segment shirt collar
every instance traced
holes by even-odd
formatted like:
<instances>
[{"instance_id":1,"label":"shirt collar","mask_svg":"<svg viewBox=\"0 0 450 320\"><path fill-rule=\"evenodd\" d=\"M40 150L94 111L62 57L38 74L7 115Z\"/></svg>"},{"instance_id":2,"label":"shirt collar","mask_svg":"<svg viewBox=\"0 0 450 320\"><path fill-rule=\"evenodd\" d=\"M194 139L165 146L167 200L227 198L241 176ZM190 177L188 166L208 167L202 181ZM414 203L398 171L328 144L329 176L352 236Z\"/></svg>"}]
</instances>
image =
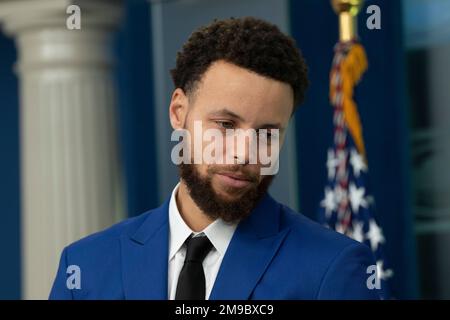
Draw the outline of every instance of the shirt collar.
<instances>
[{"instance_id":1,"label":"shirt collar","mask_svg":"<svg viewBox=\"0 0 450 320\"><path fill-rule=\"evenodd\" d=\"M237 226L237 224L228 224L221 219L217 219L200 232L195 232L190 229L181 216L176 201L176 196L179 186L179 182L173 189L169 204L169 225L170 229L169 254L169 262L182 246L187 238L192 234L197 235L203 233L206 235L213 245L216 250L223 256L225 253Z\"/></svg>"}]
</instances>

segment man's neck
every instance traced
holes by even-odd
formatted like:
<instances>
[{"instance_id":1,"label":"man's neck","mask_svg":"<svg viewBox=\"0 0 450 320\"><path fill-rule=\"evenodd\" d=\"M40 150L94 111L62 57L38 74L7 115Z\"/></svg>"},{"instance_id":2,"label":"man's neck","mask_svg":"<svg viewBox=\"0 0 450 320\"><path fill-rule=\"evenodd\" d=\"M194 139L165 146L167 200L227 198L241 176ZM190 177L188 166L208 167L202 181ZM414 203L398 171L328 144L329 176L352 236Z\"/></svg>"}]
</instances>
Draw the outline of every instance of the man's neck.
<instances>
[{"instance_id":1,"label":"man's neck","mask_svg":"<svg viewBox=\"0 0 450 320\"><path fill-rule=\"evenodd\" d=\"M176 194L176 201L179 212L185 222L194 232L198 232L203 230L210 224L214 221L214 220L207 216L195 203L189 194L188 188L187 187L183 180L181 180L178 190Z\"/></svg>"}]
</instances>

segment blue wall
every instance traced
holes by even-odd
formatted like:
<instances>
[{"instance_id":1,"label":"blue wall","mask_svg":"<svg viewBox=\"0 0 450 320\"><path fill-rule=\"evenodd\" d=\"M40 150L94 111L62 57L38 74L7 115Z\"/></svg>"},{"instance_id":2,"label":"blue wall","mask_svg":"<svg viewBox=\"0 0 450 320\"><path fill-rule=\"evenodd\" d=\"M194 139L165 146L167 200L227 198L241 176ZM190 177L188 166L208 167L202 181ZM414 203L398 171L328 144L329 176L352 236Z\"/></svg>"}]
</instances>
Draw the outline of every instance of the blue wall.
<instances>
[{"instance_id":1,"label":"blue wall","mask_svg":"<svg viewBox=\"0 0 450 320\"><path fill-rule=\"evenodd\" d=\"M117 36L116 49L118 60L117 78L119 101L119 127L121 134L120 138L123 164L125 172L128 203L128 215L134 216L159 205L158 200L158 187L156 169L156 149L153 98L152 66L150 18L150 6L148 1L142 0L128 0L125 5L124 20Z\"/></svg>"},{"instance_id":2,"label":"blue wall","mask_svg":"<svg viewBox=\"0 0 450 320\"><path fill-rule=\"evenodd\" d=\"M359 17L359 33L368 55L369 67L355 93L360 113L368 157L371 185L377 207L377 217L385 233L388 259L392 262L395 274L393 291L397 298L417 298L416 262L411 207L409 139L409 118L405 95L404 51L403 45L401 8L400 1L384 0L366 1L366 7L371 4L376 4L381 7L382 30L370 30L366 28L367 15L364 8ZM309 66L309 73L311 84L306 103L297 111L297 141L299 160L300 205L303 213L316 219L319 203L323 196L323 190L326 180L326 151L332 140L333 131L332 122L332 110L328 101L329 72L333 55L333 48L338 38L338 20L328 1L305 0L291 2L291 30L303 52Z\"/></svg>"},{"instance_id":3,"label":"blue wall","mask_svg":"<svg viewBox=\"0 0 450 320\"><path fill-rule=\"evenodd\" d=\"M16 59L16 53L14 42L0 33L0 258L0 299L20 299L20 289L21 285L20 278L20 213L19 140L19 120L18 97L18 86L17 79L13 73L12 67Z\"/></svg>"}]
</instances>

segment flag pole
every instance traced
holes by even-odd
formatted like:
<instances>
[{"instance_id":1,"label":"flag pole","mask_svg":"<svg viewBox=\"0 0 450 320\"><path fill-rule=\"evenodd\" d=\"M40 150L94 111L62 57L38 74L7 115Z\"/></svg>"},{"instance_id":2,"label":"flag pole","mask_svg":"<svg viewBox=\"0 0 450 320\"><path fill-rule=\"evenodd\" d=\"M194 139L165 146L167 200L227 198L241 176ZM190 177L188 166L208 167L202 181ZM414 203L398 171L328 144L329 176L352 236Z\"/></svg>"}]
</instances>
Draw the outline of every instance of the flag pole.
<instances>
[{"instance_id":1,"label":"flag pole","mask_svg":"<svg viewBox=\"0 0 450 320\"><path fill-rule=\"evenodd\" d=\"M367 67L367 58L363 46L358 42L357 27L357 15L364 4L364 0L331 0L331 5L339 17L339 42L335 47L335 54L332 69L330 73L330 102L335 108L335 116L344 120L347 128L355 143L359 153L365 158L365 150L362 132L362 127L356 103L353 99L353 94L354 88L361 78Z\"/></svg>"},{"instance_id":2,"label":"flag pole","mask_svg":"<svg viewBox=\"0 0 450 320\"><path fill-rule=\"evenodd\" d=\"M357 16L365 0L331 0L331 3L334 10L339 17L339 28L340 42L345 42L353 40L357 38Z\"/></svg>"}]
</instances>

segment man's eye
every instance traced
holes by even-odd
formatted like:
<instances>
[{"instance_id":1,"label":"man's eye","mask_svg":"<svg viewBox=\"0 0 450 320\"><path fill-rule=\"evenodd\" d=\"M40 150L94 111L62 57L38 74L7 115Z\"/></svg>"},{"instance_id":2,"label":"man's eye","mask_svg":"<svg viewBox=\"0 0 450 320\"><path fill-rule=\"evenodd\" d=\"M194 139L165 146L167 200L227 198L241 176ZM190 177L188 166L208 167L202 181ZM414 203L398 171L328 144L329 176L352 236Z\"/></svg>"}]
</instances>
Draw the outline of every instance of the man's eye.
<instances>
[{"instance_id":1,"label":"man's eye","mask_svg":"<svg viewBox=\"0 0 450 320\"><path fill-rule=\"evenodd\" d=\"M229 121L215 121L218 125L224 129L233 129L234 127L234 126L233 122Z\"/></svg>"},{"instance_id":2,"label":"man's eye","mask_svg":"<svg viewBox=\"0 0 450 320\"><path fill-rule=\"evenodd\" d=\"M265 131L262 131L258 130L258 136L260 136L264 134L266 138L266 139L270 141L271 136L272 138L272 133L271 131L273 130L269 129L265 129ZM275 134L274 135L275 137Z\"/></svg>"}]
</instances>

